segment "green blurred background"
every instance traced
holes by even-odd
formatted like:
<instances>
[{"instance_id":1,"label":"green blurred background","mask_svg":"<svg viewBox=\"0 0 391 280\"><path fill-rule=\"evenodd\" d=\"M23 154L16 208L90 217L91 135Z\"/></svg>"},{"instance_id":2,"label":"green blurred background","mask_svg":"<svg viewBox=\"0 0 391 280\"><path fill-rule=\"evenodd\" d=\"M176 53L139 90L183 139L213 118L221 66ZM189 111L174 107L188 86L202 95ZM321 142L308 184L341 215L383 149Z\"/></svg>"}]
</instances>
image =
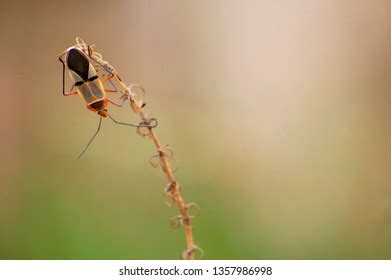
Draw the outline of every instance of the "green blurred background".
<instances>
[{"instance_id":1,"label":"green blurred background","mask_svg":"<svg viewBox=\"0 0 391 280\"><path fill-rule=\"evenodd\" d=\"M178 209L165 206L163 192L166 182L162 171L150 167L148 160L154 152L152 143L138 136L132 128L116 126L108 120L104 121L101 133L82 160L73 160L97 125L98 117L86 109L79 97L62 97L62 68L57 55L72 44L77 35L92 45L115 67L127 84L140 83L147 89L147 110L159 120L158 134L162 142L172 147L180 164L176 174L186 200L201 205L201 214L194 222L195 241L205 252L206 259L391 259L391 121L391 2L385 1L135 1L0 1L0 11L1 151L0 174L0 259L177 259L185 248L184 229L171 229L169 222ZM113 116L122 121L137 122L137 116L128 108L110 108Z\"/></svg>"}]
</instances>

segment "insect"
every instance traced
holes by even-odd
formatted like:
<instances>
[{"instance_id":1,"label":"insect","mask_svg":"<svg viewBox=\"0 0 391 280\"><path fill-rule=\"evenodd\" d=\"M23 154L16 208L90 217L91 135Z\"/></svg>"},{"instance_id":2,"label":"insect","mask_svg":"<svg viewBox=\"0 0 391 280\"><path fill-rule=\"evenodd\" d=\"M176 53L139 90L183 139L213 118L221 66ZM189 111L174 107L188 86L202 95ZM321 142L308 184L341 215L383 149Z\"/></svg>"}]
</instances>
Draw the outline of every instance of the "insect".
<instances>
[{"instance_id":1,"label":"insect","mask_svg":"<svg viewBox=\"0 0 391 280\"><path fill-rule=\"evenodd\" d=\"M78 160L85 152L100 130L103 118L109 117L115 124L126 125L136 127L145 127L152 128L157 126L157 119L151 119L155 125L147 124L141 124L137 125L133 124L116 121L108 112L108 105L111 104L121 108L127 98L125 93L121 98L123 103L119 103L109 98L106 93L111 92L116 93L118 90L112 80L114 78L121 81L119 77L111 66L107 62L104 64L98 60L101 56L96 57L90 46L87 46L81 39L77 38L77 45L70 47L58 57L63 66L63 95L68 96L79 95L85 103L89 110L95 112L99 115L99 122L96 130L83 150L77 157ZM67 67L69 74L73 82L72 88L69 92L65 92L65 71ZM103 85L109 82L114 89L105 89ZM97 71L104 71L108 74L99 77Z\"/></svg>"}]
</instances>

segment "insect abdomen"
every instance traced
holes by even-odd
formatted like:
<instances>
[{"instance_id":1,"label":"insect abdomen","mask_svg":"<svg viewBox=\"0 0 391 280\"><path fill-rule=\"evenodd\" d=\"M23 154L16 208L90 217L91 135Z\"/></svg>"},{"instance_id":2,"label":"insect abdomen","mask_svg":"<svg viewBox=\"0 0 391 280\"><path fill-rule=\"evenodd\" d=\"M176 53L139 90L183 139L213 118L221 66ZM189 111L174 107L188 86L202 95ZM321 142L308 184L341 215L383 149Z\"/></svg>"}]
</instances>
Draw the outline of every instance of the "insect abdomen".
<instances>
[{"instance_id":1,"label":"insect abdomen","mask_svg":"<svg viewBox=\"0 0 391 280\"><path fill-rule=\"evenodd\" d=\"M96 112L96 111L100 111L105 109L107 106L107 102L104 98L103 100L101 100L88 104L88 109L89 109Z\"/></svg>"}]
</instances>

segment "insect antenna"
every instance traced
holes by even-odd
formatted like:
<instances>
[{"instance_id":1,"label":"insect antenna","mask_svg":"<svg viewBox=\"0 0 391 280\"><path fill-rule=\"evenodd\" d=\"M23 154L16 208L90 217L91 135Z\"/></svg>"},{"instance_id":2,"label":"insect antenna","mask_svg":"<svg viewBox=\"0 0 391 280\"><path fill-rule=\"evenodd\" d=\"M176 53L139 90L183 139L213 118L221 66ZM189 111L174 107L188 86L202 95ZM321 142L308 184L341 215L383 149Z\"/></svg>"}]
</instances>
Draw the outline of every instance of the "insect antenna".
<instances>
[{"instance_id":1,"label":"insect antenna","mask_svg":"<svg viewBox=\"0 0 391 280\"><path fill-rule=\"evenodd\" d=\"M83 150L79 154L76 158L76 160L77 160L82 157L82 156L88 148L100 130L102 121L102 117L100 115L99 123L97 128L93 135L90 139L89 141Z\"/></svg>"},{"instance_id":2,"label":"insect antenna","mask_svg":"<svg viewBox=\"0 0 391 280\"><path fill-rule=\"evenodd\" d=\"M137 125L136 124L132 124L128 123L120 122L116 120L109 114L108 113L109 118L115 123L117 124L130 126L139 128L142 127L152 128L156 127L158 123L156 119L154 118L150 119L149 123L146 123L144 122ZM153 125L150 124L153 122Z\"/></svg>"}]
</instances>

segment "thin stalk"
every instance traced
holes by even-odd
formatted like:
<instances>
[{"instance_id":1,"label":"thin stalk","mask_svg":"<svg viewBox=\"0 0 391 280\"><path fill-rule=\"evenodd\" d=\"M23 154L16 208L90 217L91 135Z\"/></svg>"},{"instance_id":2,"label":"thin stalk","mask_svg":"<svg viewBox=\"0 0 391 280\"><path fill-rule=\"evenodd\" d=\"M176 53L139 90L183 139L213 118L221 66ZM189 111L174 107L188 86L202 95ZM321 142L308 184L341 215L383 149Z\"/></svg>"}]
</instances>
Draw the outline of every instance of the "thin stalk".
<instances>
[{"instance_id":1,"label":"thin stalk","mask_svg":"<svg viewBox=\"0 0 391 280\"><path fill-rule=\"evenodd\" d=\"M188 212L188 208L181 194L180 189L179 183L175 179L173 172L166 153L162 151L162 146L156 133L150 126L148 129L148 135L152 140L157 150L162 166L162 168L167 177L168 185L166 191L170 196L176 204L180 212L181 216L181 223L183 224L185 232L187 248L182 257L189 260L194 260L195 256L193 255L198 248L194 243L192 227L190 221L190 216ZM120 79L116 75L116 81L120 84L124 91L124 92L129 94L130 105L136 113L138 113L143 123L148 124L150 120L149 119L146 114L141 103L138 103L133 99L129 90Z\"/></svg>"}]
</instances>

